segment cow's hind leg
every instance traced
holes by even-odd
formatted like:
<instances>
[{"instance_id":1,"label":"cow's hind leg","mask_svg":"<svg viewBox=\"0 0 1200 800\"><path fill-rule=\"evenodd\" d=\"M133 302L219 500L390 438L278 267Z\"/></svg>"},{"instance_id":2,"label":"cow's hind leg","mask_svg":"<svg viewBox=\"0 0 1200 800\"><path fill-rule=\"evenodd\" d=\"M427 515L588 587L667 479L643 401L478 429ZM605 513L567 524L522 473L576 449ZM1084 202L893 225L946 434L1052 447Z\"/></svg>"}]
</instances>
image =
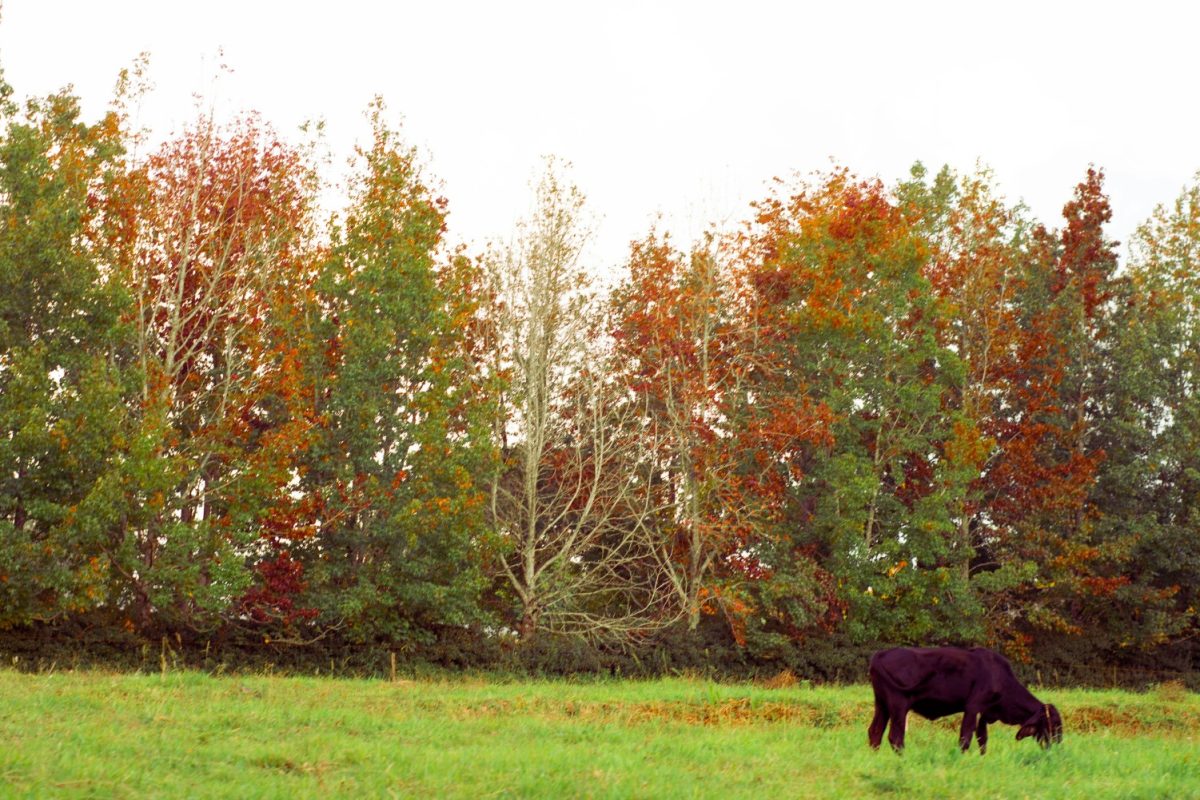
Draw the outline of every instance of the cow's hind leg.
<instances>
[{"instance_id":1,"label":"cow's hind leg","mask_svg":"<svg viewBox=\"0 0 1200 800\"><path fill-rule=\"evenodd\" d=\"M899 754L903 749L907 723L908 705L902 700L893 700L889 705L889 717L890 729L888 735L889 742L894 750Z\"/></svg>"},{"instance_id":2,"label":"cow's hind leg","mask_svg":"<svg viewBox=\"0 0 1200 800\"><path fill-rule=\"evenodd\" d=\"M977 729L978 713L969 707L964 713L960 733L960 746L963 752L969 751L972 739Z\"/></svg>"},{"instance_id":3,"label":"cow's hind leg","mask_svg":"<svg viewBox=\"0 0 1200 800\"><path fill-rule=\"evenodd\" d=\"M979 747L980 753L982 756L986 751L986 747L988 739L987 722L982 720L978 724L976 731L976 736Z\"/></svg>"},{"instance_id":4,"label":"cow's hind leg","mask_svg":"<svg viewBox=\"0 0 1200 800\"><path fill-rule=\"evenodd\" d=\"M883 693L875 689L874 716L868 730L870 748L876 749L880 747L888 721L888 710L886 698Z\"/></svg>"}]
</instances>

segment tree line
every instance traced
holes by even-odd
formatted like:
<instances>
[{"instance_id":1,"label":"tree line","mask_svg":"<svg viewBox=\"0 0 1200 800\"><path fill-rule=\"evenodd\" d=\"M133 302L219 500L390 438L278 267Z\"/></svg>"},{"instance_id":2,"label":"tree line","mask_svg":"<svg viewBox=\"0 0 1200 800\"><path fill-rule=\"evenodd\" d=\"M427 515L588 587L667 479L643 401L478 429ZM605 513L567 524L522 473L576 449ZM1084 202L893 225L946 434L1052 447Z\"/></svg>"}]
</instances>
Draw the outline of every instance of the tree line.
<instances>
[{"instance_id":1,"label":"tree line","mask_svg":"<svg viewBox=\"0 0 1200 800\"><path fill-rule=\"evenodd\" d=\"M614 649L719 630L735 651L768 663L806 649L896 643L989 643L1022 660L1059 654L1098 660L1174 653L1195 669L1200 552L1200 181L1154 213L1134 234L1124 261L1104 228L1112 216L1100 169L1088 168L1052 228L1000 195L989 172L913 171L892 184L842 168L777 182L740 225L682 243L654 228L632 244L617 280L606 285L584 261L588 209L563 164L548 162L529 215L508 240L475 253L447 244L447 206L378 102L337 214L323 216L323 183L312 148L288 143L254 114L222 125L206 114L154 149L130 125L128 75L109 114L88 123L70 91L18 103L0 77L0 633L81 621L146 637L239 633L253 641L303 644L322 639L419 647L447 633L519 647L563 636Z\"/></svg>"}]
</instances>

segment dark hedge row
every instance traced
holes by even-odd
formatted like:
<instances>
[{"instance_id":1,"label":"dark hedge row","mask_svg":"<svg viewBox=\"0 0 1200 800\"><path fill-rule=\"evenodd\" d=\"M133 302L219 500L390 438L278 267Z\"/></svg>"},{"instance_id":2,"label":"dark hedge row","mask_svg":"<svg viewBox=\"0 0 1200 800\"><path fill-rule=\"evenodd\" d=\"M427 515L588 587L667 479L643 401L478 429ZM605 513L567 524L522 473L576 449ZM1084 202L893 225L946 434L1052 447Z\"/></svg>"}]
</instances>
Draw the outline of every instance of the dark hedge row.
<instances>
[{"instance_id":1,"label":"dark hedge row","mask_svg":"<svg viewBox=\"0 0 1200 800\"><path fill-rule=\"evenodd\" d=\"M695 632L682 625L662 631L644 641L617 649L592 644L574 637L546 635L523 644L466 628L444 628L432 640L418 646L410 642L350 642L335 635L304 645L280 644L241 632L206 638L161 637L153 641L96 619L79 619L67 624L24 627L0 633L0 665L23 671L39 672L84 669L152 672L188 669L218 674L269 673L356 678L390 678L393 662L399 677L448 677L484 674L494 679L547 678L598 680L618 678L637 679L684 675L727 681L752 680L785 687L797 682L828 683L865 683L868 658L878 647L828 639L794 643L787 651L766 657L739 646L721 620L707 618ZM1082 660L1091 655L1060 646L1037 653L1033 661L1013 664L1020 678L1039 685L1143 689L1174 681L1200 692L1200 649L1189 642L1145 652L1130 652L1106 661Z\"/></svg>"}]
</instances>

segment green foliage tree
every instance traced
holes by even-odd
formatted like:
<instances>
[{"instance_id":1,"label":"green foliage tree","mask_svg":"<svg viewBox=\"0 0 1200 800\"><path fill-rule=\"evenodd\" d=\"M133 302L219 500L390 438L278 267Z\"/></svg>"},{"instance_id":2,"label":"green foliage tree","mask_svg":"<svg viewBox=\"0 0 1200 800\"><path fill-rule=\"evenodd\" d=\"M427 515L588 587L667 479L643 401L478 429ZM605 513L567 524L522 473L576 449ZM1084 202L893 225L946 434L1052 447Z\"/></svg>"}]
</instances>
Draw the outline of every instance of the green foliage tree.
<instances>
[{"instance_id":1,"label":"green foliage tree","mask_svg":"<svg viewBox=\"0 0 1200 800\"><path fill-rule=\"evenodd\" d=\"M81 517L81 508L102 487L128 407L119 360L120 318L128 299L101 259L105 200L112 173L120 168L124 146L118 115L110 113L93 125L81 121L78 99L66 92L27 102L21 110L11 101L11 90L0 75L0 597L0 627L42 620L94 609L106 596L105 542Z\"/></svg>"},{"instance_id":2,"label":"green foliage tree","mask_svg":"<svg viewBox=\"0 0 1200 800\"><path fill-rule=\"evenodd\" d=\"M1112 376L1098 431L1099 442L1107 454L1094 491L1094 503L1104 513L1099 525L1104 538L1128 543L1124 584L1114 586L1106 620L1110 640L1119 647L1146 647L1194 636L1197 624L1197 588L1200 571L1200 330L1200 183L1192 183L1172 204L1159 206L1133 237L1127 284L1114 313L1112 349L1107 358Z\"/></svg>"},{"instance_id":3,"label":"green foliage tree","mask_svg":"<svg viewBox=\"0 0 1200 800\"><path fill-rule=\"evenodd\" d=\"M465 624L480 620L485 498L482 482L491 462L489 388L476 356L480 284L476 268L461 256L445 252L446 203L422 181L416 155L385 122L382 103L371 106L372 142L359 153L359 171L351 183L352 201L343 224L334 228L328 254L319 265L311 321L313 341L326 345L310 352L308 379L317 427L311 456L304 459L299 490L311 495L316 534L293 549L307 571L311 600L325 624L346 625L355 638L427 636L439 626Z\"/></svg>"},{"instance_id":4,"label":"green foliage tree","mask_svg":"<svg viewBox=\"0 0 1200 800\"><path fill-rule=\"evenodd\" d=\"M943 413L949 434L941 446L942 466L956 488L950 510L956 529L954 548L970 552L970 561L962 561L973 599L988 611L981 616L987 643L1004 645L1013 641L1013 626L1039 566L1027 553L1004 547L1010 538L1006 510L1025 508L1020 478L1040 479L1037 472L1012 469L1011 452L1038 440L1040 429L1020 425L1021 417L1009 416L1029 400L1025 360L1039 352L1021 315L1029 282L1030 226L1021 207L1006 206L986 169L961 177L944 168L931 182L918 163L910 180L900 184L899 193L930 252L924 271L939 302L938 340L957 360L940 365L948 391L943 397Z\"/></svg>"}]
</instances>

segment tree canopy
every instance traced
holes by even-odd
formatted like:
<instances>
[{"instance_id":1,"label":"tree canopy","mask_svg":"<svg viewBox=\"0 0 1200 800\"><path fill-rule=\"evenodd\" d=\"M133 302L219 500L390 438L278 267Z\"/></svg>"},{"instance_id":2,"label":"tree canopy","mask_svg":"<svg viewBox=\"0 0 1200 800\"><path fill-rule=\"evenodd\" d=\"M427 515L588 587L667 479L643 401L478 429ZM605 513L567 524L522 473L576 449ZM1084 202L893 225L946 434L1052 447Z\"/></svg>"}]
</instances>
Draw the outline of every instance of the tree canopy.
<instances>
[{"instance_id":1,"label":"tree canopy","mask_svg":"<svg viewBox=\"0 0 1200 800\"><path fill-rule=\"evenodd\" d=\"M631 245L619 278L607 286L585 261L585 197L561 162L548 163L530 214L509 241L476 253L447 244L450 204L378 101L338 212L320 219L331 192L313 155L252 114L221 124L205 113L156 148L143 153L121 107L90 123L69 91L18 104L0 81L0 630L85 620L140 636L228 634L303 644L336 633L343 641L419 647L447 633L529 648L548 635L618 648L721 629L739 658L778 663L809 648L885 644L990 643L1017 657L1109 659L1171 651L1194 667L1200 570L1200 177L1137 229L1124 260L1107 230L1112 215L1101 168L1087 166L1055 223L1040 223L999 195L990 172L914 169L893 183L840 167L776 185L738 224L681 244L655 228Z\"/></svg>"}]
</instances>

